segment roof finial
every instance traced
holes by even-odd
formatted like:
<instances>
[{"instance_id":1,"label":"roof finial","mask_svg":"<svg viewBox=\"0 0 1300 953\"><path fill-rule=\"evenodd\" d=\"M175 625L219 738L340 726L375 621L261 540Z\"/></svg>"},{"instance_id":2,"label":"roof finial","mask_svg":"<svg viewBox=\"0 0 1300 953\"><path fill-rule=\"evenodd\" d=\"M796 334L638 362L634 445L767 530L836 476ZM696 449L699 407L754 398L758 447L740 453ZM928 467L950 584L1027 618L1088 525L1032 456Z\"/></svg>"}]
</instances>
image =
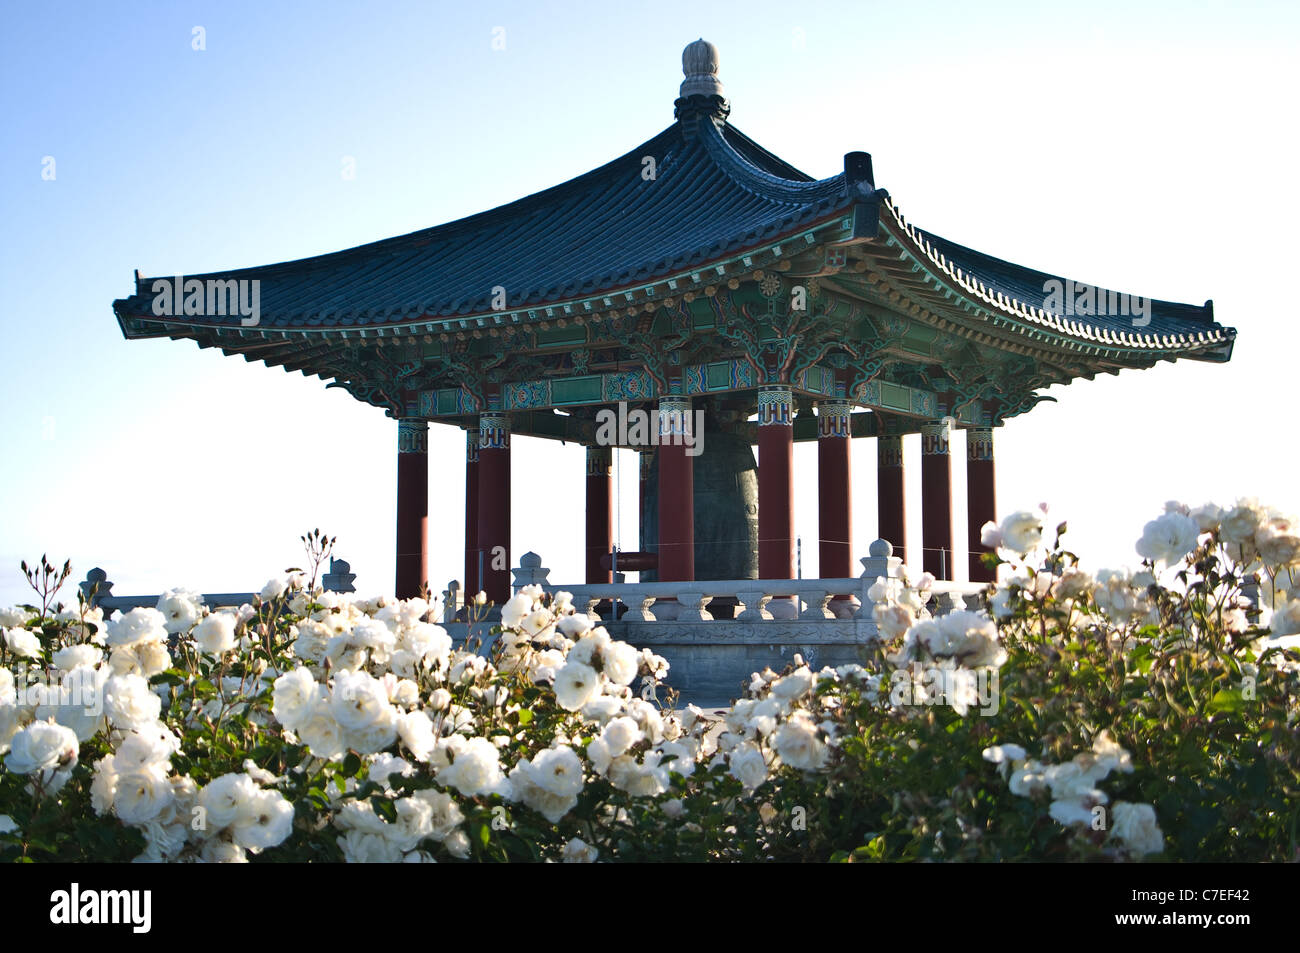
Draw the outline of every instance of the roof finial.
<instances>
[{"instance_id":1,"label":"roof finial","mask_svg":"<svg viewBox=\"0 0 1300 953\"><path fill-rule=\"evenodd\" d=\"M679 119L684 112L683 106L688 104L719 119L726 119L729 109L723 86L717 75L719 59L717 48L712 44L700 38L685 47L682 57L684 80L680 86L679 97L676 103ZM697 109L684 110L691 113Z\"/></svg>"},{"instance_id":2,"label":"roof finial","mask_svg":"<svg viewBox=\"0 0 1300 953\"><path fill-rule=\"evenodd\" d=\"M687 45L682 54L683 71L685 78L681 85L679 95L684 98L693 95L724 95L723 87L717 75L719 59L716 47L701 38Z\"/></svg>"}]
</instances>

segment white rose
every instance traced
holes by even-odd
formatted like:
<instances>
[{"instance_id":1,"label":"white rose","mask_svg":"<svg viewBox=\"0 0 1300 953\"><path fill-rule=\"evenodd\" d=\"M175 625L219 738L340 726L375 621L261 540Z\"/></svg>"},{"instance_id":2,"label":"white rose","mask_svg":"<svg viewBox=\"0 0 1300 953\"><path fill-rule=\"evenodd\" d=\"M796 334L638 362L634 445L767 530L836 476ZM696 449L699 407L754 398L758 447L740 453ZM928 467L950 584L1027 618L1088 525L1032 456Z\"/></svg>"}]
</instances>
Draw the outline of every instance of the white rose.
<instances>
[{"instance_id":1,"label":"white rose","mask_svg":"<svg viewBox=\"0 0 1300 953\"><path fill-rule=\"evenodd\" d=\"M418 709L401 715L398 720L397 730L402 742L417 761L424 762L428 761L436 744L433 723L426 713Z\"/></svg>"},{"instance_id":2,"label":"white rose","mask_svg":"<svg viewBox=\"0 0 1300 953\"><path fill-rule=\"evenodd\" d=\"M1266 509L1253 498L1244 498L1238 500L1234 507L1226 512L1220 520L1220 537L1224 542L1238 545L1253 544L1255 534L1268 515Z\"/></svg>"},{"instance_id":3,"label":"white rose","mask_svg":"<svg viewBox=\"0 0 1300 953\"><path fill-rule=\"evenodd\" d=\"M568 745L541 751L531 759L531 775L534 782L551 793L563 797L577 795L583 788L582 762Z\"/></svg>"},{"instance_id":4,"label":"white rose","mask_svg":"<svg viewBox=\"0 0 1300 953\"><path fill-rule=\"evenodd\" d=\"M1130 850L1138 855L1161 853L1164 849L1164 839L1153 806L1148 804L1135 804L1121 801L1114 804L1112 810L1112 825L1108 839L1118 839Z\"/></svg>"},{"instance_id":5,"label":"white rose","mask_svg":"<svg viewBox=\"0 0 1300 953\"><path fill-rule=\"evenodd\" d=\"M352 800L345 803L339 811L335 819L335 825L342 830L358 830L368 833L385 834L388 828L387 822L375 813L374 806L369 800L361 801Z\"/></svg>"},{"instance_id":6,"label":"white rose","mask_svg":"<svg viewBox=\"0 0 1300 953\"><path fill-rule=\"evenodd\" d=\"M1199 507L1190 510L1188 515L1196 521L1201 532L1213 532L1218 531L1225 514L1223 509L1213 503L1206 503Z\"/></svg>"},{"instance_id":7,"label":"white rose","mask_svg":"<svg viewBox=\"0 0 1300 953\"><path fill-rule=\"evenodd\" d=\"M999 527L1002 547L1022 557L1038 546L1042 540L1044 513L1042 509L1032 511L1018 511L1005 517Z\"/></svg>"},{"instance_id":8,"label":"white rose","mask_svg":"<svg viewBox=\"0 0 1300 953\"><path fill-rule=\"evenodd\" d=\"M599 675L588 665L570 659L555 675L554 690L557 702L564 709L571 712L577 711L601 694L601 685ZM588 641L585 637L578 645Z\"/></svg>"},{"instance_id":9,"label":"white rose","mask_svg":"<svg viewBox=\"0 0 1300 953\"><path fill-rule=\"evenodd\" d=\"M797 769L804 770L818 770L825 765L828 755L826 746L818 736L818 729L806 712L800 710L778 728L772 736L772 745L783 762Z\"/></svg>"},{"instance_id":10,"label":"white rose","mask_svg":"<svg viewBox=\"0 0 1300 953\"><path fill-rule=\"evenodd\" d=\"M1026 756L1026 750L1018 744L1004 744L985 748L982 753L983 759L994 764L1001 764L1008 761L1014 762L1024 760Z\"/></svg>"},{"instance_id":11,"label":"white rose","mask_svg":"<svg viewBox=\"0 0 1300 953\"><path fill-rule=\"evenodd\" d=\"M613 785L637 797L655 797L668 789L670 782L669 769L660 766L661 755L657 752L651 751L646 753L640 764L630 755L623 755L617 758L611 763L608 776Z\"/></svg>"},{"instance_id":12,"label":"white rose","mask_svg":"<svg viewBox=\"0 0 1300 953\"><path fill-rule=\"evenodd\" d=\"M752 742L747 741L738 745L732 750L729 760L729 768L731 775L741 782L747 790L752 791L767 780L768 769L761 750Z\"/></svg>"},{"instance_id":13,"label":"white rose","mask_svg":"<svg viewBox=\"0 0 1300 953\"><path fill-rule=\"evenodd\" d=\"M181 750L180 739L159 722L154 722L127 733L122 739L115 754L116 768L120 773L128 773L134 770L154 770L165 775L170 769L170 757Z\"/></svg>"},{"instance_id":14,"label":"white rose","mask_svg":"<svg viewBox=\"0 0 1300 953\"><path fill-rule=\"evenodd\" d=\"M1045 769L1041 763L1035 760L1029 760L1012 772L1008 785L1011 792L1018 796L1029 796L1036 791L1046 788L1047 784L1044 774Z\"/></svg>"},{"instance_id":15,"label":"white rose","mask_svg":"<svg viewBox=\"0 0 1300 953\"><path fill-rule=\"evenodd\" d=\"M174 795L173 787L169 779L163 774L153 771L136 770L129 773L119 775L116 782L113 804L115 812L123 822L136 825L143 825L157 818L170 804Z\"/></svg>"},{"instance_id":16,"label":"white rose","mask_svg":"<svg viewBox=\"0 0 1300 953\"><path fill-rule=\"evenodd\" d=\"M591 666L594 657L613 641L605 628L601 627L592 630L576 641L567 654L567 660Z\"/></svg>"},{"instance_id":17,"label":"white rose","mask_svg":"<svg viewBox=\"0 0 1300 953\"><path fill-rule=\"evenodd\" d=\"M42 654L42 648L39 638L27 629L5 629L4 636L8 649L17 656L27 658L39 658Z\"/></svg>"},{"instance_id":18,"label":"white rose","mask_svg":"<svg viewBox=\"0 0 1300 953\"><path fill-rule=\"evenodd\" d=\"M630 747L642 739L642 733L635 720L625 716L621 716L612 719L606 724L600 737L605 743L611 756L617 756L622 754Z\"/></svg>"},{"instance_id":19,"label":"white rose","mask_svg":"<svg viewBox=\"0 0 1300 953\"><path fill-rule=\"evenodd\" d=\"M602 725L621 713L623 709L623 702L618 698L607 695L602 695L591 700L581 710L581 714L587 720Z\"/></svg>"},{"instance_id":20,"label":"white rose","mask_svg":"<svg viewBox=\"0 0 1300 953\"><path fill-rule=\"evenodd\" d=\"M391 710L386 690L381 681L363 672L342 671L335 678L330 704L335 718L345 731L361 731L383 720Z\"/></svg>"},{"instance_id":21,"label":"white rose","mask_svg":"<svg viewBox=\"0 0 1300 953\"><path fill-rule=\"evenodd\" d=\"M415 682L408 678L395 679L392 685L385 683L388 690L390 703L411 709L419 704L420 696L419 685ZM391 677L391 673L386 678Z\"/></svg>"},{"instance_id":22,"label":"white rose","mask_svg":"<svg viewBox=\"0 0 1300 953\"><path fill-rule=\"evenodd\" d=\"M332 708L328 700L321 699L310 711L295 730L303 744L307 745L314 756L326 761L332 761L341 758L346 750L342 730L333 715Z\"/></svg>"},{"instance_id":23,"label":"white rose","mask_svg":"<svg viewBox=\"0 0 1300 953\"><path fill-rule=\"evenodd\" d=\"M209 830L216 831L232 826L249 812L249 807L259 790L251 778L245 773L229 773L214 779L199 792L197 801L204 809Z\"/></svg>"},{"instance_id":24,"label":"white rose","mask_svg":"<svg viewBox=\"0 0 1300 953\"><path fill-rule=\"evenodd\" d=\"M636 677L639 668L640 652L632 645L622 642L612 642L601 651L604 675L616 685L629 685Z\"/></svg>"},{"instance_id":25,"label":"white rose","mask_svg":"<svg viewBox=\"0 0 1300 953\"><path fill-rule=\"evenodd\" d=\"M1271 617L1269 624L1270 634L1266 641L1267 646L1276 646L1287 649L1300 647L1300 599L1294 600L1282 598Z\"/></svg>"},{"instance_id":26,"label":"white rose","mask_svg":"<svg viewBox=\"0 0 1300 953\"><path fill-rule=\"evenodd\" d=\"M132 644L111 649L109 665L113 673L119 675L138 675L147 679L171 666L171 656L165 644L158 641L143 640Z\"/></svg>"},{"instance_id":27,"label":"white rose","mask_svg":"<svg viewBox=\"0 0 1300 953\"><path fill-rule=\"evenodd\" d=\"M294 642L293 648L295 656L305 661L310 661L319 664L323 662L327 646L333 633L326 625L313 620L304 620L295 625L293 634Z\"/></svg>"},{"instance_id":28,"label":"white rose","mask_svg":"<svg viewBox=\"0 0 1300 953\"><path fill-rule=\"evenodd\" d=\"M213 838L204 842L200 852L200 861L204 863L248 863L245 849L224 838Z\"/></svg>"},{"instance_id":29,"label":"white rose","mask_svg":"<svg viewBox=\"0 0 1300 953\"><path fill-rule=\"evenodd\" d=\"M1049 815L1060 824L1067 827L1076 824L1090 826L1093 819L1092 811L1077 800L1069 799L1059 799L1052 802L1049 809Z\"/></svg>"},{"instance_id":30,"label":"white rose","mask_svg":"<svg viewBox=\"0 0 1300 953\"><path fill-rule=\"evenodd\" d=\"M1052 587L1052 593L1054 597L1061 600L1078 598L1085 593L1093 590L1096 584L1089 572L1074 567L1065 569Z\"/></svg>"},{"instance_id":31,"label":"white rose","mask_svg":"<svg viewBox=\"0 0 1300 953\"><path fill-rule=\"evenodd\" d=\"M288 590L288 584L286 579L279 577L269 579L260 592L260 597L263 602L269 602L280 598Z\"/></svg>"},{"instance_id":32,"label":"white rose","mask_svg":"<svg viewBox=\"0 0 1300 953\"><path fill-rule=\"evenodd\" d=\"M137 729L157 721L161 708L161 699L151 691L147 681L138 674L116 675L108 679L103 688L105 712L113 728L129 730Z\"/></svg>"},{"instance_id":33,"label":"white rose","mask_svg":"<svg viewBox=\"0 0 1300 953\"><path fill-rule=\"evenodd\" d=\"M10 608L0 609L0 627L25 627L29 621L33 618L32 614L26 610L19 607L12 607Z\"/></svg>"},{"instance_id":34,"label":"white rose","mask_svg":"<svg viewBox=\"0 0 1300 953\"><path fill-rule=\"evenodd\" d=\"M1300 557L1300 536L1294 521L1286 517L1275 516L1260 526L1255 535L1255 541L1261 561L1270 566L1294 565Z\"/></svg>"},{"instance_id":35,"label":"white rose","mask_svg":"<svg viewBox=\"0 0 1300 953\"><path fill-rule=\"evenodd\" d=\"M593 624L589 616L584 613L575 613L563 616L557 624L558 632L568 638L576 640L593 628Z\"/></svg>"},{"instance_id":36,"label":"white rose","mask_svg":"<svg viewBox=\"0 0 1300 953\"><path fill-rule=\"evenodd\" d=\"M164 625L167 632L174 634L187 631L201 617L203 597L199 594L185 589L178 588L168 590L161 595L156 607L165 619Z\"/></svg>"},{"instance_id":37,"label":"white rose","mask_svg":"<svg viewBox=\"0 0 1300 953\"><path fill-rule=\"evenodd\" d=\"M66 672L84 666L94 666L99 664L103 657L102 650L90 643L80 643L54 652L51 658L55 667Z\"/></svg>"},{"instance_id":38,"label":"white rose","mask_svg":"<svg viewBox=\"0 0 1300 953\"><path fill-rule=\"evenodd\" d=\"M456 788L463 795L471 797L489 793L500 787L504 777L500 766L498 749L488 739L480 737L466 739L458 735L454 735L438 744L440 749L445 746L451 763L437 771L437 780L443 785Z\"/></svg>"},{"instance_id":39,"label":"white rose","mask_svg":"<svg viewBox=\"0 0 1300 953\"><path fill-rule=\"evenodd\" d=\"M872 614L883 640L890 641L904 634L916 622L916 618L911 609L903 605L884 602L878 602L873 606Z\"/></svg>"},{"instance_id":40,"label":"white rose","mask_svg":"<svg viewBox=\"0 0 1300 953\"><path fill-rule=\"evenodd\" d=\"M397 774L403 777L411 777L414 773L414 767L403 758L389 753L382 753L374 756L368 767L368 777L372 780L387 786L391 775Z\"/></svg>"},{"instance_id":41,"label":"white rose","mask_svg":"<svg viewBox=\"0 0 1300 953\"><path fill-rule=\"evenodd\" d=\"M694 742L689 740L665 742L660 748L658 753L667 760L663 763L667 770L678 773L684 777L691 777L695 771L697 750Z\"/></svg>"},{"instance_id":42,"label":"white rose","mask_svg":"<svg viewBox=\"0 0 1300 953\"><path fill-rule=\"evenodd\" d=\"M801 666L786 676L780 678L771 683L771 692L774 697L788 701L796 700L806 694L813 686L814 678L808 666Z\"/></svg>"},{"instance_id":43,"label":"white rose","mask_svg":"<svg viewBox=\"0 0 1300 953\"><path fill-rule=\"evenodd\" d=\"M443 842L444 846L452 856L462 860L469 857L471 850L471 845L467 834L462 830L458 829L447 835Z\"/></svg>"},{"instance_id":44,"label":"white rose","mask_svg":"<svg viewBox=\"0 0 1300 953\"><path fill-rule=\"evenodd\" d=\"M1000 528L996 522L990 521L986 521L981 528L981 546L991 550L995 550L1004 547L1002 534Z\"/></svg>"},{"instance_id":45,"label":"white rose","mask_svg":"<svg viewBox=\"0 0 1300 953\"><path fill-rule=\"evenodd\" d=\"M102 687L109 674L106 670L83 665L65 673L59 685L50 687L42 693L41 703L37 706L34 715L37 720L51 719L73 730L79 741L88 741L99 731L107 725L103 709Z\"/></svg>"},{"instance_id":46,"label":"white rose","mask_svg":"<svg viewBox=\"0 0 1300 953\"><path fill-rule=\"evenodd\" d=\"M324 693L322 686L318 685L310 670L304 667L300 667L284 674L274 681L272 712L276 719L289 730L296 730L310 714Z\"/></svg>"},{"instance_id":47,"label":"white rose","mask_svg":"<svg viewBox=\"0 0 1300 953\"><path fill-rule=\"evenodd\" d=\"M131 645L141 642L165 642L167 637L166 617L155 608L137 607L122 615L109 621L107 628L107 644L110 648Z\"/></svg>"},{"instance_id":48,"label":"white rose","mask_svg":"<svg viewBox=\"0 0 1300 953\"><path fill-rule=\"evenodd\" d=\"M581 839L575 837L566 843L561 860L565 863L595 863L599 854L598 850Z\"/></svg>"},{"instance_id":49,"label":"white rose","mask_svg":"<svg viewBox=\"0 0 1300 953\"><path fill-rule=\"evenodd\" d=\"M1141 538L1135 546L1139 555L1156 563L1174 564L1195 549L1199 530L1197 522L1190 517L1177 512L1169 512L1146 524Z\"/></svg>"},{"instance_id":50,"label":"white rose","mask_svg":"<svg viewBox=\"0 0 1300 953\"><path fill-rule=\"evenodd\" d=\"M412 797L429 805L431 809L432 836L440 841L447 836L463 822L464 816L452 796L445 792L430 788L417 791Z\"/></svg>"},{"instance_id":51,"label":"white rose","mask_svg":"<svg viewBox=\"0 0 1300 953\"><path fill-rule=\"evenodd\" d=\"M236 646L235 632L236 628L236 621L230 613L220 612L207 615L194 629L192 635L200 651L206 655L217 656L233 650Z\"/></svg>"},{"instance_id":52,"label":"white rose","mask_svg":"<svg viewBox=\"0 0 1300 953\"><path fill-rule=\"evenodd\" d=\"M390 705L382 711L379 719L361 729L344 730L344 741L347 746L362 754L374 754L390 746L397 739L400 715L398 711Z\"/></svg>"},{"instance_id":53,"label":"white rose","mask_svg":"<svg viewBox=\"0 0 1300 953\"><path fill-rule=\"evenodd\" d=\"M426 801L412 797L403 797L394 802L397 817L396 821L385 829L385 836L404 852L413 850L420 842L433 836L433 807Z\"/></svg>"},{"instance_id":54,"label":"white rose","mask_svg":"<svg viewBox=\"0 0 1300 953\"><path fill-rule=\"evenodd\" d=\"M242 804L242 809L234 823L231 834L235 843L243 848L261 850L277 846L287 839L292 832L294 813L293 805L277 791L267 790L258 790Z\"/></svg>"},{"instance_id":55,"label":"white rose","mask_svg":"<svg viewBox=\"0 0 1300 953\"><path fill-rule=\"evenodd\" d=\"M397 844L381 833L369 833L355 829L336 839L347 863L400 863L403 859L402 852Z\"/></svg>"},{"instance_id":56,"label":"white rose","mask_svg":"<svg viewBox=\"0 0 1300 953\"><path fill-rule=\"evenodd\" d=\"M515 629L519 628L524 618L532 611L533 601L532 597L521 593L515 595L503 604L501 612L501 625L507 629Z\"/></svg>"},{"instance_id":57,"label":"white rose","mask_svg":"<svg viewBox=\"0 0 1300 953\"><path fill-rule=\"evenodd\" d=\"M79 745L76 735L69 728L47 721L36 721L19 731L13 736L9 753L5 759L5 768L16 774L28 775L39 774L43 784L61 786L77 762Z\"/></svg>"},{"instance_id":58,"label":"white rose","mask_svg":"<svg viewBox=\"0 0 1300 953\"><path fill-rule=\"evenodd\" d=\"M115 796L118 776L115 766L115 756L108 755L94 764L94 776L91 787L91 804L97 815L102 816L111 810Z\"/></svg>"},{"instance_id":59,"label":"white rose","mask_svg":"<svg viewBox=\"0 0 1300 953\"><path fill-rule=\"evenodd\" d=\"M446 688L438 688L429 694L428 703L428 709L435 711L444 711L451 705L451 694Z\"/></svg>"}]
</instances>

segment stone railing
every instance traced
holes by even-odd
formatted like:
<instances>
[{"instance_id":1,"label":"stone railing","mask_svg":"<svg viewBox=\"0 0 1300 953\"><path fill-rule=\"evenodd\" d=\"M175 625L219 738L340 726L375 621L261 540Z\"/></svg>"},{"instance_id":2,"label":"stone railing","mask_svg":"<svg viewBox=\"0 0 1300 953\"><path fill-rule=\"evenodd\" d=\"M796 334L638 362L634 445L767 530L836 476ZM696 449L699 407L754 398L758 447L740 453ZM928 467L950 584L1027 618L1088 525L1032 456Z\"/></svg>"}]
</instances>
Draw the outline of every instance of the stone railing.
<instances>
[{"instance_id":1,"label":"stone railing","mask_svg":"<svg viewBox=\"0 0 1300 953\"><path fill-rule=\"evenodd\" d=\"M754 579L677 582L560 585L549 582L549 572L535 553L525 554L515 572L515 588L537 584L550 593L569 591L577 609L598 617L611 635L664 656L670 664L668 686L680 693L679 700L705 706L723 705L738 697L753 673L768 668L780 672L798 655L813 668L868 662L878 637L869 590L879 578L900 579L903 570L889 543L878 539L870 548L861 576L844 578L761 580ZM937 616L961 607L975 609L981 606L986 586L976 583L935 582L927 608ZM447 590L449 618L453 618L458 588L453 583Z\"/></svg>"},{"instance_id":2,"label":"stone railing","mask_svg":"<svg viewBox=\"0 0 1300 953\"><path fill-rule=\"evenodd\" d=\"M108 581L107 574L103 569L96 567L88 572L85 580L79 584L79 588L90 604L103 609L106 617L116 610L125 612L138 607L156 607L161 595L117 596L112 594L113 583ZM349 562L333 558L330 562L330 571L320 578L323 590L344 593L354 592L355 573L351 573ZM251 603L256 594L251 592L241 593L202 593L204 603L210 607L237 606Z\"/></svg>"},{"instance_id":3,"label":"stone railing","mask_svg":"<svg viewBox=\"0 0 1300 953\"><path fill-rule=\"evenodd\" d=\"M858 635L874 632L873 604L868 592L879 578L900 578L903 570L888 541L877 540L870 546L870 555L860 560L865 570L859 577L762 580L757 579L561 585L549 582L549 572L535 553L525 554L515 574L514 590L526 585L540 585L549 593L569 591L577 608L599 619L599 606L612 607L612 621L636 625L647 635L651 623L682 623L851 622ZM977 608L986 587L978 583L935 582L931 589L930 611L939 615L958 607ZM454 605L455 583L448 589L449 605Z\"/></svg>"}]
</instances>

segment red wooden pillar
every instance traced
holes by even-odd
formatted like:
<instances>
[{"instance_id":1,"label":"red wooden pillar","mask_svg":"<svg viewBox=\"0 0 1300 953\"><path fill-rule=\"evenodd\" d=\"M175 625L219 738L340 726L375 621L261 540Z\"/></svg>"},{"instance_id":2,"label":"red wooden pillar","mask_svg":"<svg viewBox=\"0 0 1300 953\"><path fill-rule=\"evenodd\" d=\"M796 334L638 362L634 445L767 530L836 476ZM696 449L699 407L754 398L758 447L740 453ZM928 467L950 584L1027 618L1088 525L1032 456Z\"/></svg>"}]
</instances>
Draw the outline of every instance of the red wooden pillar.
<instances>
[{"instance_id":1,"label":"red wooden pillar","mask_svg":"<svg viewBox=\"0 0 1300 953\"><path fill-rule=\"evenodd\" d=\"M758 535L759 579L793 579L793 458L792 393L787 385L761 387L758 396L758 444L759 448L758 485Z\"/></svg>"},{"instance_id":2,"label":"red wooden pillar","mask_svg":"<svg viewBox=\"0 0 1300 953\"><path fill-rule=\"evenodd\" d=\"M967 430L967 499L969 566L969 580L973 582L989 582L994 580L995 572L982 564L980 554L991 551L981 544L981 529L986 522L996 521L995 478L993 447L993 432L991 428L980 427Z\"/></svg>"},{"instance_id":3,"label":"red wooden pillar","mask_svg":"<svg viewBox=\"0 0 1300 953\"><path fill-rule=\"evenodd\" d=\"M687 455L684 436L692 426L691 403L689 398L673 396L660 398L658 417L659 460L658 513L659 553L657 576L659 581L694 581L694 531L693 458Z\"/></svg>"},{"instance_id":4,"label":"red wooden pillar","mask_svg":"<svg viewBox=\"0 0 1300 953\"><path fill-rule=\"evenodd\" d=\"M467 603L480 591L478 533L478 491L479 431L475 428L467 429L465 491L465 536L464 597Z\"/></svg>"},{"instance_id":5,"label":"red wooden pillar","mask_svg":"<svg viewBox=\"0 0 1300 953\"><path fill-rule=\"evenodd\" d=\"M851 569L852 516L851 507L851 461L850 404L845 401L822 401L817 404L818 436L818 499L819 573L822 578L843 578L853 576Z\"/></svg>"},{"instance_id":6,"label":"red wooden pillar","mask_svg":"<svg viewBox=\"0 0 1300 953\"><path fill-rule=\"evenodd\" d=\"M905 522L904 463L901 436L894 434L882 434L877 437L878 463L878 536L892 544L893 554L905 560Z\"/></svg>"},{"instance_id":7,"label":"red wooden pillar","mask_svg":"<svg viewBox=\"0 0 1300 953\"><path fill-rule=\"evenodd\" d=\"M922 424L922 567L940 580L950 580L954 577L951 491L951 469L947 426L942 423Z\"/></svg>"},{"instance_id":8,"label":"red wooden pillar","mask_svg":"<svg viewBox=\"0 0 1300 953\"><path fill-rule=\"evenodd\" d=\"M481 555L481 570L479 585L490 601L499 606L510 598L510 437L508 418L502 413L482 413L479 420L478 507L477 547Z\"/></svg>"},{"instance_id":9,"label":"red wooden pillar","mask_svg":"<svg viewBox=\"0 0 1300 953\"><path fill-rule=\"evenodd\" d=\"M427 527L428 515L428 478L427 421L419 419L400 419L398 423L396 560L395 595L400 599L417 597L428 580Z\"/></svg>"},{"instance_id":10,"label":"red wooden pillar","mask_svg":"<svg viewBox=\"0 0 1300 953\"><path fill-rule=\"evenodd\" d=\"M612 502L611 483L612 453L610 447L587 447L586 452L586 583L591 584L603 584L612 582L612 570L601 567L601 559L611 552L613 543L612 526Z\"/></svg>"}]
</instances>

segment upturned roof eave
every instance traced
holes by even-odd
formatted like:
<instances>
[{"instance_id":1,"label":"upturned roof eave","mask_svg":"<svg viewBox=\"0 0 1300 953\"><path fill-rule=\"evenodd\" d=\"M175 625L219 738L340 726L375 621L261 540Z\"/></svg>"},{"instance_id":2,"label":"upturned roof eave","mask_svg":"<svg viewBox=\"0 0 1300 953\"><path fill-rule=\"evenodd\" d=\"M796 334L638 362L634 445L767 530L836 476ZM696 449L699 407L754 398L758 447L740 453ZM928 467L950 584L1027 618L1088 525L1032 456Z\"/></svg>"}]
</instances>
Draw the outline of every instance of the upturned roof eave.
<instances>
[{"instance_id":1,"label":"upturned roof eave","mask_svg":"<svg viewBox=\"0 0 1300 953\"><path fill-rule=\"evenodd\" d=\"M1132 331L1118 331L1086 320L1053 313L1038 305L990 287L948 259L929 240L932 236L947 247L963 247L909 225L888 193L882 204L882 230L907 252L912 262L926 272L927 284L932 284L937 294L961 299L1029 339L1077 342L1090 349L1178 357L1221 363L1229 361L1237 329L1218 324L1213 318L1213 304L1209 301L1202 307L1148 299L1153 306L1199 313L1192 321L1181 316L1167 319L1183 325L1176 333L1145 333L1137 323ZM981 259L994 262L1035 281L1041 278L1063 281L1067 280L964 248Z\"/></svg>"}]
</instances>

